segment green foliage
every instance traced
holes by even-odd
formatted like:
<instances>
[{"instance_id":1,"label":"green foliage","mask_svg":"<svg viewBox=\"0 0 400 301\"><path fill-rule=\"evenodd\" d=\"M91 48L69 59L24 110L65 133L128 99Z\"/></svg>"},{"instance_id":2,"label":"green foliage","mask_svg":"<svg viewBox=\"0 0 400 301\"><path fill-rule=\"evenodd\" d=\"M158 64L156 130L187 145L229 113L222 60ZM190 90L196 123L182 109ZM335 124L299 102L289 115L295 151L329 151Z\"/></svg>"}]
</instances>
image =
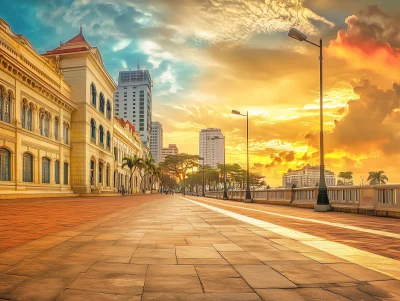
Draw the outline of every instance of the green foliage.
<instances>
[{"instance_id":1,"label":"green foliage","mask_svg":"<svg viewBox=\"0 0 400 301\"><path fill-rule=\"evenodd\" d=\"M338 174L338 178L337 185L353 185L353 173L352 171L349 171L345 172L341 172Z\"/></svg>"},{"instance_id":2,"label":"green foliage","mask_svg":"<svg viewBox=\"0 0 400 301\"><path fill-rule=\"evenodd\" d=\"M370 171L368 177L369 185L373 185L386 184L386 181L390 181L389 180L386 175L385 175L383 170L379 170L381 171Z\"/></svg>"}]
</instances>

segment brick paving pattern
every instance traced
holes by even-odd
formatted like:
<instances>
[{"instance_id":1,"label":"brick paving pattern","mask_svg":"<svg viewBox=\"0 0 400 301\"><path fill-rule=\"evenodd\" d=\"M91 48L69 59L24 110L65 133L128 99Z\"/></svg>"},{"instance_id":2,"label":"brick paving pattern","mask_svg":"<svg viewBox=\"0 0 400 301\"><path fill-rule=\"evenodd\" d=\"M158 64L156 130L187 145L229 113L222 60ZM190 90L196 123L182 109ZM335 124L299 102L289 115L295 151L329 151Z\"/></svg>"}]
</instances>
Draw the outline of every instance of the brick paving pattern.
<instances>
[{"instance_id":1,"label":"brick paving pattern","mask_svg":"<svg viewBox=\"0 0 400 301\"><path fill-rule=\"evenodd\" d=\"M101 217L121 209L139 205L146 200L145 198L119 197L103 197L99 198L77 198L27 199L0 200L0 252L5 249L19 245L44 236L64 230L69 228Z\"/></svg>"},{"instance_id":2,"label":"brick paving pattern","mask_svg":"<svg viewBox=\"0 0 400 301\"><path fill-rule=\"evenodd\" d=\"M121 202L119 210L114 207L111 214L104 214L109 203L96 198L99 216L90 220L83 218L76 224L24 244L7 249L0 254L0 300L56 300L60 301L81 300L177 300L220 300L224 301L269 300L400 300L400 281L305 245L299 246L299 242L235 219L174 196L155 195L147 197L128 197ZM60 202L59 206L69 206L68 202ZM63 216L61 224L68 222ZM257 234L262 229L263 237ZM45 216L37 215L39 220Z\"/></svg>"}]
</instances>

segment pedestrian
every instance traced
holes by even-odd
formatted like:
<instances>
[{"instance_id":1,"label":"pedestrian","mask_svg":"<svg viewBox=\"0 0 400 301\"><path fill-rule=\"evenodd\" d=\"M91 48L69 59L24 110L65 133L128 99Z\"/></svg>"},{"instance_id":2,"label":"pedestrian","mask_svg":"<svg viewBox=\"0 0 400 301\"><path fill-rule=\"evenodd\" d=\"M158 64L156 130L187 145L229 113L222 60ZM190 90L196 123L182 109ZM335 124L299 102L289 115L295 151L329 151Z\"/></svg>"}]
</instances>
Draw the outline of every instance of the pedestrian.
<instances>
[{"instance_id":1,"label":"pedestrian","mask_svg":"<svg viewBox=\"0 0 400 301\"><path fill-rule=\"evenodd\" d=\"M123 185L121 187L121 191L123 197L125 194L125 189Z\"/></svg>"}]
</instances>

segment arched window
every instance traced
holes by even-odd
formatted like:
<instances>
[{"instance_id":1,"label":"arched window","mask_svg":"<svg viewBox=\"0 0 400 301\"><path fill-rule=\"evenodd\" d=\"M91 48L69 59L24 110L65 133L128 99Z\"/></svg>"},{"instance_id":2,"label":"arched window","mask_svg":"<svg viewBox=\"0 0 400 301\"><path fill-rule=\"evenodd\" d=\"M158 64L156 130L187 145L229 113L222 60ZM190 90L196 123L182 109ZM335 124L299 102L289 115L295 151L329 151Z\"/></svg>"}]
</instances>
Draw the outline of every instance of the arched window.
<instances>
[{"instance_id":1,"label":"arched window","mask_svg":"<svg viewBox=\"0 0 400 301\"><path fill-rule=\"evenodd\" d=\"M49 137L49 132L50 116L48 112L44 111L44 109L40 109L39 116L40 120L39 121L40 133L42 136Z\"/></svg>"},{"instance_id":2,"label":"arched window","mask_svg":"<svg viewBox=\"0 0 400 301\"><path fill-rule=\"evenodd\" d=\"M94 119L91 119L91 140L94 142L96 142L96 123Z\"/></svg>"},{"instance_id":3,"label":"arched window","mask_svg":"<svg viewBox=\"0 0 400 301\"><path fill-rule=\"evenodd\" d=\"M107 165L106 170L106 186L109 187L110 186L109 183L109 169L110 169L109 165Z\"/></svg>"},{"instance_id":4,"label":"arched window","mask_svg":"<svg viewBox=\"0 0 400 301\"><path fill-rule=\"evenodd\" d=\"M43 159L42 157L42 183L46 183L49 184L50 182L50 159L44 157Z\"/></svg>"},{"instance_id":5,"label":"arched window","mask_svg":"<svg viewBox=\"0 0 400 301\"><path fill-rule=\"evenodd\" d=\"M109 100L107 100L106 111L107 109L106 115L107 119L111 120L111 104Z\"/></svg>"},{"instance_id":6,"label":"arched window","mask_svg":"<svg viewBox=\"0 0 400 301\"><path fill-rule=\"evenodd\" d=\"M69 164L66 162L64 162L64 185L68 185L68 178L69 172L68 167L69 169Z\"/></svg>"},{"instance_id":7,"label":"arched window","mask_svg":"<svg viewBox=\"0 0 400 301\"><path fill-rule=\"evenodd\" d=\"M95 168L95 163L92 159L90 162L90 185L94 185Z\"/></svg>"},{"instance_id":8,"label":"arched window","mask_svg":"<svg viewBox=\"0 0 400 301\"><path fill-rule=\"evenodd\" d=\"M0 181L11 181L11 152L6 149L0 149Z\"/></svg>"},{"instance_id":9,"label":"arched window","mask_svg":"<svg viewBox=\"0 0 400 301\"><path fill-rule=\"evenodd\" d=\"M100 95L99 99L100 97L99 111L104 114L105 108L105 101L103 93L101 91Z\"/></svg>"},{"instance_id":10,"label":"arched window","mask_svg":"<svg viewBox=\"0 0 400 301\"><path fill-rule=\"evenodd\" d=\"M55 161L55 182L56 184L60 184L60 163L57 159L57 161Z\"/></svg>"},{"instance_id":11,"label":"arched window","mask_svg":"<svg viewBox=\"0 0 400 301\"><path fill-rule=\"evenodd\" d=\"M98 182L101 183L103 182L103 174L102 176L103 168L103 163L101 162L99 162L98 169Z\"/></svg>"},{"instance_id":12,"label":"arched window","mask_svg":"<svg viewBox=\"0 0 400 301\"><path fill-rule=\"evenodd\" d=\"M23 182L33 182L33 157L32 155L28 153L24 153L23 156Z\"/></svg>"},{"instance_id":13,"label":"arched window","mask_svg":"<svg viewBox=\"0 0 400 301\"><path fill-rule=\"evenodd\" d=\"M27 127L27 117L28 105L26 100L25 98L22 102L21 107L21 124L22 128L26 129Z\"/></svg>"},{"instance_id":14,"label":"arched window","mask_svg":"<svg viewBox=\"0 0 400 301\"><path fill-rule=\"evenodd\" d=\"M7 93L9 94L7 96L4 91L1 88L0 91L0 121L5 121L3 122L11 123L11 110L12 104L11 93Z\"/></svg>"},{"instance_id":15,"label":"arched window","mask_svg":"<svg viewBox=\"0 0 400 301\"><path fill-rule=\"evenodd\" d=\"M54 134L55 140L57 140L58 142L59 138L59 121L58 117L55 117L54 122Z\"/></svg>"},{"instance_id":16,"label":"arched window","mask_svg":"<svg viewBox=\"0 0 400 301\"><path fill-rule=\"evenodd\" d=\"M118 151L117 147L114 147L114 155L115 161L118 161Z\"/></svg>"},{"instance_id":17,"label":"arched window","mask_svg":"<svg viewBox=\"0 0 400 301\"><path fill-rule=\"evenodd\" d=\"M100 125L99 130L99 141L100 145L104 146L104 129L102 125Z\"/></svg>"},{"instance_id":18,"label":"arched window","mask_svg":"<svg viewBox=\"0 0 400 301\"><path fill-rule=\"evenodd\" d=\"M97 93L96 88L93 82L91 85L91 104L96 107L96 103Z\"/></svg>"},{"instance_id":19,"label":"arched window","mask_svg":"<svg viewBox=\"0 0 400 301\"><path fill-rule=\"evenodd\" d=\"M64 131L64 143L68 145L69 143L69 139L70 131L69 124L66 122L65 121L63 125Z\"/></svg>"},{"instance_id":20,"label":"arched window","mask_svg":"<svg viewBox=\"0 0 400 301\"><path fill-rule=\"evenodd\" d=\"M5 100L4 99L4 93L2 89L1 88L0 86L0 121L3 121L4 107Z\"/></svg>"},{"instance_id":21,"label":"arched window","mask_svg":"<svg viewBox=\"0 0 400 301\"><path fill-rule=\"evenodd\" d=\"M33 109L33 105L31 104L29 104L27 111L27 127L26 129L30 130L31 132L33 128L32 124L33 126L33 119L32 115Z\"/></svg>"},{"instance_id":22,"label":"arched window","mask_svg":"<svg viewBox=\"0 0 400 301\"><path fill-rule=\"evenodd\" d=\"M108 150L110 150L111 144L111 138L110 133L111 132L107 131L106 142L106 146Z\"/></svg>"}]
</instances>

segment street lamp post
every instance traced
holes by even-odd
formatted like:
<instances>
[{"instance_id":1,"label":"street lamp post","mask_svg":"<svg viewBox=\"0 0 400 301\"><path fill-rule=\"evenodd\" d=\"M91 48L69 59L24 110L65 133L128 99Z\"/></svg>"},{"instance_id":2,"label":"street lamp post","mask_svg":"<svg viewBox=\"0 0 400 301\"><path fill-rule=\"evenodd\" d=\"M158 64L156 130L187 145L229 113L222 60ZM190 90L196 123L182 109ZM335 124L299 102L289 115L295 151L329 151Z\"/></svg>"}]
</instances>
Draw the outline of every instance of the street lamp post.
<instances>
[{"instance_id":1,"label":"street lamp post","mask_svg":"<svg viewBox=\"0 0 400 301\"><path fill-rule=\"evenodd\" d=\"M225 140L225 136L222 138L218 136L216 136L210 139L215 140L222 140L223 138L224 148L224 161L223 166L224 164L224 171L223 169L224 175L224 187L223 198L224 200L228 200L227 187L226 169L226 155Z\"/></svg>"},{"instance_id":2,"label":"street lamp post","mask_svg":"<svg viewBox=\"0 0 400 301\"><path fill-rule=\"evenodd\" d=\"M203 176L202 174L202 197L205 197L205 185L204 187L205 181L205 173L204 169L205 165L204 167L205 162L204 164L204 158L202 157L198 157L200 158L198 159L203 161L202 172Z\"/></svg>"},{"instance_id":3,"label":"street lamp post","mask_svg":"<svg viewBox=\"0 0 400 301\"><path fill-rule=\"evenodd\" d=\"M246 116L247 120L247 143L247 184L245 198L244 202L247 203L251 203L252 201L250 189L250 182L249 177L250 179L249 172L249 130L248 124L249 126L248 119L248 110L246 114L241 114L240 112L236 110L232 110L232 114L238 115L242 116Z\"/></svg>"},{"instance_id":4,"label":"street lamp post","mask_svg":"<svg viewBox=\"0 0 400 301\"><path fill-rule=\"evenodd\" d=\"M328 196L326 183L325 178L324 153L324 147L323 124L323 50L322 39L320 39L320 45L316 44L307 40L307 36L305 34L294 28L290 28L288 36L299 41L304 41L317 47L319 47L320 53L320 109L320 179L318 189L318 194L317 203L313 209L320 212L325 211L330 211L331 209Z\"/></svg>"}]
</instances>

